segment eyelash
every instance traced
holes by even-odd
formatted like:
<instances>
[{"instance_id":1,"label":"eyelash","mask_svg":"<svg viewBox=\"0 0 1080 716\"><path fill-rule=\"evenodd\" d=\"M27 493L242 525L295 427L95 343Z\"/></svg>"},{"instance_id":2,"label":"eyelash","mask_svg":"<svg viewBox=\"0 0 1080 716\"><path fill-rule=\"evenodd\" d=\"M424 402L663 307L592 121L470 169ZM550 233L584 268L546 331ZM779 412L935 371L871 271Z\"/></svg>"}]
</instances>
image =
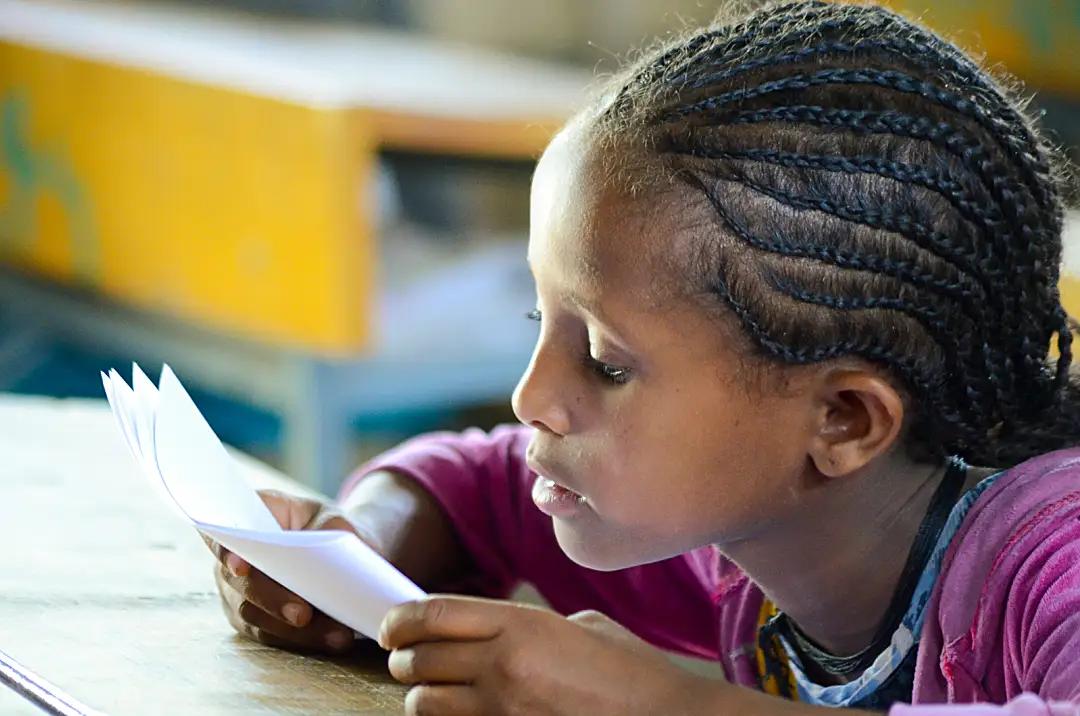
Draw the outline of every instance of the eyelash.
<instances>
[{"instance_id":1,"label":"eyelash","mask_svg":"<svg viewBox=\"0 0 1080 716\"><path fill-rule=\"evenodd\" d=\"M616 386L624 385L632 378L630 369L616 366L599 361L594 358L587 352L582 358L582 363L606 382ZM538 310L532 310L525 315L528 320L540 322L543 314Z\"/></svg>"}]
</instances>

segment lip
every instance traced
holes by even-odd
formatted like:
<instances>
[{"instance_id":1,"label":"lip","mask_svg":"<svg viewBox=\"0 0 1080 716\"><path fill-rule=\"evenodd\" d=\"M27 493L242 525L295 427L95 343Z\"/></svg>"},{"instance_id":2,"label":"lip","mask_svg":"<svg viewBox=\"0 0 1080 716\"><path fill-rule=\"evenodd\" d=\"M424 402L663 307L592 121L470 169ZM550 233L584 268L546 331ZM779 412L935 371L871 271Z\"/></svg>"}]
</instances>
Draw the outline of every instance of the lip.
<instances>
[{"instance_id":1,"label":"lip","mask_svg":"<svg viewBox=\"0 0 1080 716\"><path fill-rule=\"evenodd\" d=\"M554 473L548 471L543 463L532 459L527 459L528 466L537 476L532 488L531 495L533 502L540 511L554 518L569 518L579 513L587 507L587 498L576 490L566 484Z\"/></svg>"},{"instance_id":2,"label":"lip","mask_svg":"<svg viewBox=\"0 0 1080 716\"><path fill-rule=\"evenodd\" d=\"M527 456L526 463L530 470L538 476L546 479L558 486L581 495L582 493L573 486L573 481L566 481L563 477L563 471L554 468L543 461Z\"/></svg>"},{"instance_id":3,"label":"lip","mask_svg":"<svg viewBox=\"0 0 1080 716\"><path fill-rule=\"evenodd\" d=\"M561 486L549 479L539 475L534 482L531 492L531 497L534 504L541 512L553 518L569 519L581 514L587 507L587 500L579 494Z\"/></svg>"}]
</instances>

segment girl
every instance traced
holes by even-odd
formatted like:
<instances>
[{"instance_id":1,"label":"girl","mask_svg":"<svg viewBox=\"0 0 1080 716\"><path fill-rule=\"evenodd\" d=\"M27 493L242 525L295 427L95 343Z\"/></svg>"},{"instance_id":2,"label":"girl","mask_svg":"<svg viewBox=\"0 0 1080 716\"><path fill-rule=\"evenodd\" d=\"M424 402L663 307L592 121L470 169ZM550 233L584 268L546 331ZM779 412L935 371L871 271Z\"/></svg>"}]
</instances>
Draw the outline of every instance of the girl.
<instances>
[{"instance_id":1,"label":"girl","mask_svg":"<svg viewBox=\"0 0 1080 716\"><path fill-rule=\"evenodd\" d=\"M808 714L826 706L909 714L1080 714L1080 433L1080 385L1070 370L1072 325L1057 296L1063 213L1057 159L1007 93L955 47L884 9L836 3L797 2L771 6L737 23L719 24L643 56L553 140L535 170L528 260L537 284L539 340L512 402L522 427L422 436L366 466L346 485L337 508L274 494L265 497L287 528L336 527L353 530L424 588L473 595L431 598L393 610L380 635L394 676L411 685L407 709L416 714ZM345 649L350 633L231 555L224 555L219 582L232 625L257 640L289 647ZM661 649L711 658L722 663L727 681L706 680L677 669ZM572 618L499 600L520 582L532 583L560 614L600 610Z\"/></svg>"}]
</instances>

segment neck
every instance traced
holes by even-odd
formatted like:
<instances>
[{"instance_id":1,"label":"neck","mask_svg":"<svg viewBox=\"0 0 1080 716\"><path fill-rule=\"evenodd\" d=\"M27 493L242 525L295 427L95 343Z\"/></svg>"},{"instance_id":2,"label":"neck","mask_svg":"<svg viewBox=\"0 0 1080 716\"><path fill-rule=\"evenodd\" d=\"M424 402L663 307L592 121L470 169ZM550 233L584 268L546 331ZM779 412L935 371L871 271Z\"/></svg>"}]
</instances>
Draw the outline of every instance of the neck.
<instances>
[{"instance_id":1,"label":"neck","mask_svg":"<svg viewBox=\"0 0 1080 716\"><path fill-rule=\"evenodd\" d=\"M786 519L783 524L740 541L719 546L806 635L829 652L841 656L857 653L870 645L894 594L912 546L946 467L918 465L896 458L892 463L839 482L815 481L822 486L813 490L799 505L799 516Z\"/></svg>"}]
</instances>

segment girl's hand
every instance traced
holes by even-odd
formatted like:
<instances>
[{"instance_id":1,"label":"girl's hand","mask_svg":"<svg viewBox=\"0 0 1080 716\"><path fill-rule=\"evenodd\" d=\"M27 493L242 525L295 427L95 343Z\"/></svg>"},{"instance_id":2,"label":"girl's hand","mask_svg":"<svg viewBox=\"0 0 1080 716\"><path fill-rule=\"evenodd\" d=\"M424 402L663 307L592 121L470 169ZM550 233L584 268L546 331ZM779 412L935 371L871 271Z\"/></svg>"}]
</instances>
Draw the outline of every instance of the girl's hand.
<instances>
[{"instance_id":1,"label":"girl's hand","mask_svg":"<svg viewBox=\"0 0 1080 716\"><path fill-rule=\"evenodd\" d=\"M379 644L392 651L388 661L393 677L413 687L407 695L406 712L412 716L456 716L530 714L551 716L663 714L738 713L722 709L731 705L730 692L742 691L723 682L707 680L680 669L661 652L602 615L590 612L564 618L554 613L509 602L437 596L399 606L390 612L382 624Z\"/></svg>"},{"instance_id":2,"label":"girl's hand","mask_svg":"<svg viewBox=\"0 0 1080 716\"><path fill-rule=\"evenodd\" d=\"M215 576L225 613L229 622L238 633L263 644L292 650L341 654L351 649L355 643L354 631L315 609L305 601L215 542L203 537L218 558ZM329 504L313 499L272 491L260 491L260 496L283 528L287 530L345 530L357 533L356 527L341 513Z\"/></svg>"}]
</instances>

